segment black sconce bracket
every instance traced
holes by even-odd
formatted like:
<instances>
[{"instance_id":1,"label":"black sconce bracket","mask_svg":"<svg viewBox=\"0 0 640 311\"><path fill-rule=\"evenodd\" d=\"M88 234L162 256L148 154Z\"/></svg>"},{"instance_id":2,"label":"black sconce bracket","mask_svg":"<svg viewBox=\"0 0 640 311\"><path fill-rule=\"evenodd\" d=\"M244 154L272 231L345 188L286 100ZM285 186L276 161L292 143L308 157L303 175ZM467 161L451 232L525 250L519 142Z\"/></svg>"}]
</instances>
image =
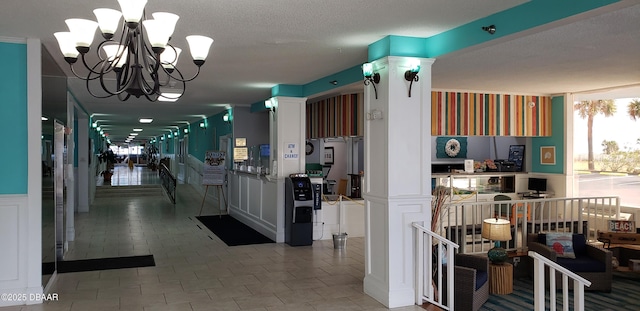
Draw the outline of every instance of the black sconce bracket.
<instances>
[{"instance_id":1,"label":"black sconce bracket","mask_svg":"<svg viewBox=\"0 0 640 311\"><path fill-rule=\"evenodd\" d=\"M380 75L379 73L375 73L371 76L365 77L364 84L364 85L369 86L367 85L372 84L374 88L375 98L376 99L378 99L376 84L378 84L380 81Z\"/></svg>"},{"instance_id":2,"label":"black sconce bracket","mask_svg":"<svg viewBox=\"0 0 640 311\"><path fill-rule=\"evenodd\" d=\"M412 97L411 96L412 85L415 80L415 82L419 81L419 77L417 72L412 72L411 70L407 70L405 73L405 80L410 81L408 96L408 97Z\"/></svg>"}]
</instances>

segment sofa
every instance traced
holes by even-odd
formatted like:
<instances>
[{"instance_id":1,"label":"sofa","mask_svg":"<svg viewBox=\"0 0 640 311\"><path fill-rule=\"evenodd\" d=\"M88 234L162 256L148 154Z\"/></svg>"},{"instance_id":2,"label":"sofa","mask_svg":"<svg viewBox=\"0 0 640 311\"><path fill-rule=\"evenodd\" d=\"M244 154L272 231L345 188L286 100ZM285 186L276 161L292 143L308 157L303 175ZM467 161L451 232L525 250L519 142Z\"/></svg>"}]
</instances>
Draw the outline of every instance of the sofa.
<instances>
[{"instance_id":1,"label":"sofa","mask_svg":"<svg viewBox=\"0 0 640 311\"><path fill-rule=\"evenodd\" d=\"M560 234L556 233L546 233L534 234L527 235L528 247L529 251L534 251L576 274L590 281L592 285L584 290L611 292L612 276L612 252L606 249L587 244L585 236L581 234L571 233L565 234L565 239L562 243L552 240L548 244L547 237L555 238ZM556 278L556 289L562 288L562 279L561 274L557 271ZM573 256L568 252L562 253L571 247L573 250ZM569 282L569 288L573 288L573 282ZM546 280L548 281L548 268L545 270L547 274ZM561 244L568 244L563 248ZM531 273L533 276L533 268L531 268Z\"/></svg>"}]
</instances>

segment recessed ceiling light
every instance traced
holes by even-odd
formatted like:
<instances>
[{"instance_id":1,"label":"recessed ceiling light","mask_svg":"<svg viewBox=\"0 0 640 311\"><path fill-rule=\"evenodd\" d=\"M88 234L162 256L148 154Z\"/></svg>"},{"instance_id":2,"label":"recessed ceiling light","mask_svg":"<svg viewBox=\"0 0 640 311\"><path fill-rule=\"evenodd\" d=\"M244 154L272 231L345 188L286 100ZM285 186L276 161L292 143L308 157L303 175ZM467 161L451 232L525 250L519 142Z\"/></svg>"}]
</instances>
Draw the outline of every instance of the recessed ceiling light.
<instances>
[{"instance_id":1,"label":"recessed ceiling light","mask_svg":"<svg viewBox=\"0 0 640 311\"><path fill-rule=\"evenodd\" d=\"M137 133L130 133L131 136L136 136L139 134Z\"/></svg>"},{"instance_id":2,"label":"recessed ceiling light","mask_svg":"<svg viewBox=\"0 0 640 311\"><path fill-rule=\"evenodd\" d=\"M136 132L140 132L144 130L140 128L139 128L134 128L133 131Z\"/></svg>"},{"instance_id":3,"label":"recessed ceiling light","mask_svg":"<svg viewBox=\"0 0 640 311\"><path fill-rule=\"evenodd\" d=\"M152 123L153 119L149 118L140 118L139 121L141 123Z\"/></svg>"}]
</instances>

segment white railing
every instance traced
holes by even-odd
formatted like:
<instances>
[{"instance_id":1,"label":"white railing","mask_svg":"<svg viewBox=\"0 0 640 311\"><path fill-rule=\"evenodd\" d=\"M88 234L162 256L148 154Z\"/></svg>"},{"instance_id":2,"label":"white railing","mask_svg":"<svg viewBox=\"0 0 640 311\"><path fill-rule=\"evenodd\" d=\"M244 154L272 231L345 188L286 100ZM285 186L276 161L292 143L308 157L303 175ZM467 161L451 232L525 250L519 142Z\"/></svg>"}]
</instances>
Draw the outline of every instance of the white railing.
<instances>
[{"instance_id":1,"label":"white railing","mask_svg":"<svg viewBox=\"0 0 640 311\"><path fill-rule=\"evenodd\" d=\"M466 201L457 202L453 202L444 204L435 233L444 237L460 245L460 253L481 253L486 252L494 246L493 242L481 237L482 220L489 218L497 217L510 220L512 237L510 241L502 242L505 249L525 251L528 233L536 233L542 231L556 231L580 233L584 233L589 241L597 240L597 231L607 231L608 219L618 219L620 215L620 201L618 197L591 197L530 199L499 201L470 202Z\"/></svg>"},{"instance_id":2,"label":"white railing","mask_svg":"<svg viewBox=\"0 0 640 311\"><path fill-rule=\"evenodd\" d=\"M534 274L534 311L543 311L547 310L546 304L545 277L545 266L548 266L549 286L549 306L548 310L555 311L558 303L556 296L556 271L562 275L562 310L569 311L569 279L573 279L573 310L580 311L584 311L584 286L591 287L591 282L570 271L545 257L533 251L528 252L529 257L533 258Z\"/></svg>"},{"instance_id":3,"label":"white railing","mask_svg":"<svg viewBox=\"0 0 640 311\"><path fill-rule=\"evenodd\" d=\"M415 301L417 305L421 305L426 301L444 310L454 310L454 258L455 251L459 246L426 228L417 223L412 223L415 229L416 252L415 265L416 277L415 292L416 294ZM441 290L436 289L443 289L443 268L447 269L446 275L448 275L446 303L443 299ZM446 264L441 256L446 253ZM437 248L434 253L434 246Z\"/></svg>"}]
</instances>

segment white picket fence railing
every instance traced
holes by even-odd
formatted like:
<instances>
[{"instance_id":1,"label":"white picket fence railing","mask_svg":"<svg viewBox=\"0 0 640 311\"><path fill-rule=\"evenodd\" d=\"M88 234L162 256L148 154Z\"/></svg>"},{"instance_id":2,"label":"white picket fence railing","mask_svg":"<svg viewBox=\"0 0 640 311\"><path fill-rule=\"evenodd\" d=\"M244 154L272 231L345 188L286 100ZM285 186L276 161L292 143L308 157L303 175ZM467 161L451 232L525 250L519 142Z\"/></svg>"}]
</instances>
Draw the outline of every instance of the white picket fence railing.
<instances>
[{"instance_id":1,"label":"white picket fence railing","mask_svg":"<svg viewBox=\"0 0 640 311\"><path fill-rule=\"evenodd\" d=\"M543 231L560 231L584 233L589 241L596 241L598 231L606 231L608 227L608 220L620 218L620 199L616 197L579 197L577 198L553 198L498 201L448 203L443 206L441 215L437 220L436 233L417 223L412 224L415 229L416 254L415 269L416 273L415 300L418 305L428 302L445 310L454 310L454 300L453 277L455 253L485 253L494 246L493 242L482 238L481 233L482 221L487 218L498 217L512 220L512 240L504 242L507 250L525 251L527 247L527 234ZM529 256L534 259L534 274L535 310L545 310L545 273L545 265L549 267L551 301L555 301L555 270L563 274L563 310L568 310L568 278L574 281L574 310L584 311L584 286L591 286L590 282L534 252L528 252ZM451 280L447 282L446 303L442 294L442 279L443 268ZM502 204L507 204L507 210L498 209ZM443 262L443 253L449 262L446 266ZM556 304L551 304L550 311L556 311Z\"/></svg>"},{"instance_id":2,"label":"white picket fence railing","mask_svg":"<svg viewBox=\"0 0 640 311\"><path fill-rule=\"evenodd\" d=\"M455 253L459 246L452 242L417 223L412 223L415 230L416 254L415 263L416 278L415 291L415 301L417 305L421 305L426 301L444 310L454 310L454 279ZM435 290L443 288L443 269L447 269L448 280L446 294L447 292L446 303L443 299L442 290ZM446 253L447 262L445 266L442 254ZM433 255L434 245L436 250L435 257ZM436 271L436 275L433 275L432 271Z\"/></svg>"},{"instance_id":3,"label":"white picket fence railing","mask_svg":"<svg viewBox=\"0 0 640 311\"><path fill-rule=\"evenodd\" d=\"M556 272L560 273L562 277L562 310L568 311L570 306L569 299L569 279L573 280L573 310L578 311L584 311L584 286L590 287L591 282L570 271L545 257L533 251L528 252L529 257L533 258L533 266L534 270L533 274L534 282L534 311L544 311L546 310L555 311L558 303L556 295ZM546 304L545 275L545 266L548 267L549 285L549 307L547 308Z\"/></svg>"},{"instance_id":4,"label":"white picket fence railing","mask_svg":"<svg viewBox=\"0 0 640 311\"><path fill-rule=\"evenodd\" d=\"M526 251L527 234L543 231L556 231L584 233L588 241L595 241L597 237L597 231L608 231L608 220L620 218L620 202L619 197L605 197L547 198L502 201L462 202L445 203L439 218L436 233L460 245L460 253L484 253L494 246L493 242L482 238L481 233L482 223L484 219L496 217L507 219L511 221L512 240L503 243L504 249Z\"/></svg>"}]
</instances>

